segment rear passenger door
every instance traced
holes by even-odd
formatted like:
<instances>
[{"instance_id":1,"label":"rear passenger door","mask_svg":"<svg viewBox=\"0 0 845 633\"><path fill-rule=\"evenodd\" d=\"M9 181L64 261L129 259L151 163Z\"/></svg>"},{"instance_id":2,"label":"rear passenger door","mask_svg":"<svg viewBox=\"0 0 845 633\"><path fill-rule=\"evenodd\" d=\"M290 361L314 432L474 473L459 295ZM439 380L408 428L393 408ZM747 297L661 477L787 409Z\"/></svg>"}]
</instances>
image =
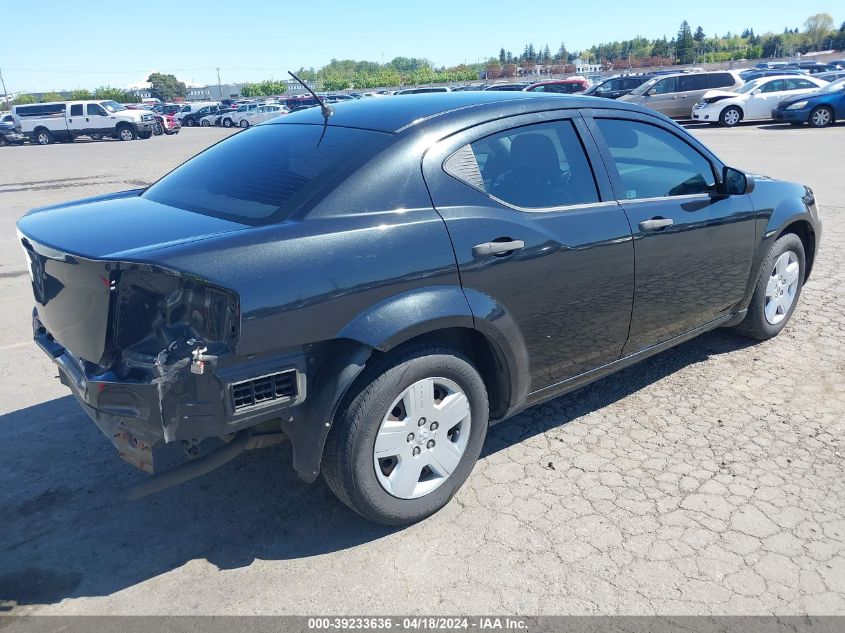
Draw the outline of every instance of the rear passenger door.
<instances>
[{"instance_id":1,"label":"rear passenger door","mask_svg":"<svg viewBox=\"0 0 845 633\"><path fill-rule=\"evenodd\" d=\"M86 118L84 112L84 104L77 103L69 105L68 124L68 129L72 131L75 134L83 134L87 133L86 128Z\"/></svg>"},{"instance_id":2,"label":"rear passenger door","mask_svg":"<svg viewBox=\"0 0 845 633\"><path fill-rule=\"evenodd\" d=\"M667 116L671 117L676 110L677 94L677 77L671 76L662 79L656 82L648 91L648 97L644 105Z\"/></svg>"},{"instance_id":3,"label":"rear passenger door","mask_svg":"<svg viewBox=\"0 0 845 633\"><path fill-rule=\"evenodd\" d=\"M618 359L627 336L632 304L634 273L631 234L626 216L616 201L594 145L580 115L563 111L506 118L473 127L435 145L424 157L423 170L435 207L444 219L451 236L465 294L477 319L513 324L524 341L532 392Z\"/></svg>"},{"instance_id":4,"label":"rear passenger door","mask_svg":"<svg viewBox=\"0 0 845 633\"><path fill-rule=\"evenodd\" d=\"M630 334L623 354L627 355L683 334L733 312L744 296L749 279L755 243L754 210L748 195L730 196L718 193L720 164L681 131L652 117L630 113L595 111L591 125L608 167L616 194L627 214L634 236L636 268L636 284Z\"/></svg>"}]
</instances>

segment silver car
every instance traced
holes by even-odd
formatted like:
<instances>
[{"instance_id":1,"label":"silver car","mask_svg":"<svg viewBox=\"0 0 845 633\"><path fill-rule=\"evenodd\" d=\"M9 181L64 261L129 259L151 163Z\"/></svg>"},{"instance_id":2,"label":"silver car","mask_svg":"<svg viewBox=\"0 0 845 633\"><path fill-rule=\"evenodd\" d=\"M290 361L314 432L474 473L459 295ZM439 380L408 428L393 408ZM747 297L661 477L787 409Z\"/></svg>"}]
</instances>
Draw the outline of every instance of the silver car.
<instances>
[{"instance_id":1,"label":"silver car","mask_svg":"<svg viewBox=\"0 0 845 633\"><path fill-rule=\"evenodd\" d=\"M658 76L643 84L619 100L644 106L673 118L690 119L692 108L709 90L716 89L733 92L745 83L735 71L715 71L710 72L679 73Z\"/></svg>"}]
</instances>

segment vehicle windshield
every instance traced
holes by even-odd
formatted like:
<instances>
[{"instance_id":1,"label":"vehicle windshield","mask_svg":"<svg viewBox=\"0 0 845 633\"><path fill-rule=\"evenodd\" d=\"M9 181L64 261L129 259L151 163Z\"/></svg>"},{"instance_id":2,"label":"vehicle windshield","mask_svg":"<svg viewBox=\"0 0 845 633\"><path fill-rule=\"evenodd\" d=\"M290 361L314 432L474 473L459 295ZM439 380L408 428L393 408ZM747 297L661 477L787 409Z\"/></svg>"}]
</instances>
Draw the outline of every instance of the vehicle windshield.
<instances>
[{"instance_id":1,"label":"vehicle windshield","mask_svg":"<svg viewBox=\"0 0 845 633\"><path fill-rule=\"evenodd\" d=\"M390 137L387 133L345 127L287 124L270 124L252 127L217 144L182 165L146 190L143 197L159 203L203 214L252 225L266 224L284 219L331 177Z\"/></svg>"},{"instance_id":2,"label":"vehicle windshield","mask_svg":"<svg viewBox=\"0 0 845 633\"><path fill-rule=\"evenodd\" d=\"M841 91L845 88L845 78L844 78L834 81L819 89L819 92L826 93L832 93L836 92Z\"/></svg>"},{"instance_id":3,"label":"vehicle windshield","mask_svg":"<svg viewBox=\"0 0 845 633\"><path fill-rule=\"evenodd\" d=\"M643 95L649 89L656 84L660 77L655 78L651 79L632 91L630 94L633 95Z\"/></svg>"},{"instance_id":4,"label":"vehicle windshield","mask_svg":"<svg viewBox=\"0 0 845 633\"><path fill-rule=\"evenodd\" d=\"M109 100L109 101L100 102L100 105L108 111L112 113L128 109L126 107L114 101Z\"/></svg>"},{"instance_id":5,"label":"vehicle windshield","mask_svg":"<svg viewBox=\"0 0 845 633\"><path fill-rule=\"evenodd\" d=\"M767 80L756 79L758 80L749 81L739 88L734 91L740 94L745 94L750 92L758 87Z\"/></svg>"}]
</instances>

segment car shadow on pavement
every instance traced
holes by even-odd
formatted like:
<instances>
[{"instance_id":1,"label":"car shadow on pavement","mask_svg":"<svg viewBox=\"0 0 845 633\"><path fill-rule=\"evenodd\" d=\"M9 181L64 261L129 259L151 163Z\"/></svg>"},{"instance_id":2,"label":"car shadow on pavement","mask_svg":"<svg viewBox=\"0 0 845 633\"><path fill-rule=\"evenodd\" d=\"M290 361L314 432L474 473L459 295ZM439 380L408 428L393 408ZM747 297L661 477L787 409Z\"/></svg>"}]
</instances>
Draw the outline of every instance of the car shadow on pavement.
<instances>
[{"instance_id":1,"label":"car shadow on pavement","mask_svg":"<svg viewBox=\"0 0 845 633\"><path fill-rule=\"evenodd\" d=\"M133 503L122 498L123 488L145 476L117 458L111 445L81 411L71 395L0 416L0 533L0 611L15 612L15 606L58 603L65 598L107 596L195 561L206 560L221 570L248 566L255 560L293 560L339 551L387 537L396 530L367 523L335 499L321 478L314 486L301 482L292 471L289 444L249 452L210 474ZM751 344L726 330L717 330L521 415L491 429L482 455L486 456L606 406L682 368Z\"/></svg>"}]
</instances>

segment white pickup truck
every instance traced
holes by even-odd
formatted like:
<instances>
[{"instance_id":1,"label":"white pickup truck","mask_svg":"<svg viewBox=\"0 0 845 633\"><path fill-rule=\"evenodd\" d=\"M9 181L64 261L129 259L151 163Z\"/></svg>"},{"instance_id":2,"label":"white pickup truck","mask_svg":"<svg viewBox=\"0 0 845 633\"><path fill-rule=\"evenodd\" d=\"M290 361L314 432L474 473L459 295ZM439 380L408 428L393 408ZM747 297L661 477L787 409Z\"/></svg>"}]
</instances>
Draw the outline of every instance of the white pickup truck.
<instances>
[{"instance_id":1,"label":"white pickup truck","mask_svg":"<svg viewBox=\"0 0 845 633\"><path fill-rule=\"evenodd\" d=\"M126 141L138 138L149 138L152 134L155 124L154 115L146 110L130 109L114 101L71 101L15 106L12 112L20 123L21 131L35 143L45 145L58 141L73 141L77 136L104 137L112 137Z\"/></svg>"}]
</instances>

